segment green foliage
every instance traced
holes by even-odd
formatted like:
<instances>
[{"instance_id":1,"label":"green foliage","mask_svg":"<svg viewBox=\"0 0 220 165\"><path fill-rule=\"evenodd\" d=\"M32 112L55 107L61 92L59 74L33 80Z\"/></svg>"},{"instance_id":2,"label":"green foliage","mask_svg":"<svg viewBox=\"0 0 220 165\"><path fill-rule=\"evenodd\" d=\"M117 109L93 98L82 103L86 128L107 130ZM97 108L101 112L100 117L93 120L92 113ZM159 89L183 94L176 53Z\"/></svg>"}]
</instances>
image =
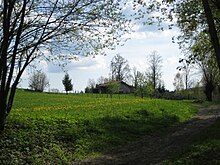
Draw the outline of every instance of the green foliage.
<instances>
[{"instance_id":1,"label":"green foliage","mask_svg":"<svg viewBox=\"0 0 220 165\"><path fill-rule=\"evenodd\" d=\"M62 81L63 84L67 95L67 92L73 90L73 86L71 82L73 80L71 79L70 78L68 73L66 73Z\"/></svg>"},{"instance_id":2,"label":"green foliage","mask_svg":"<svg viewBox=\"0 0 220 165\"><path fill-rule=\"evenodd\" d=\"M112 80L108 82L107 91L108 89L108 91L111 95L115 93L119 93L120 87L120 83L118 81Z\"/></svg>"},{"instance_id":3,"label":"green foliage","mask_svg":"<svg viewBox=\"0 0 220 165\"><path fill-rule=\"evenodd\" d=\"M205 87L204 91L207 100L212 101L212 97L214 89L219 85L220 73L218 67L218 66L213 50L210 39L209 40L209 35L206 35L208 34L201 32L198 37L198 41L191 47L192 55L190 55L189 59L194 61L199 67L202 73L202 82L204 87Z\"/></svg>"},{"instance_id":4,"label":"green foliage","mask_svg":"<svg viewBox=\"0 0 220 165\"><path fill-rule=\"evenodd\" d=\"M143 98L143 99L127 95L120 95L120 100L117 95L113 95L112 99L107 98L102 95L83 94L73 95L38 93L18 90L13 109L7 121L5 130L0 140L0 164L71 164L75 161L100 155L104 152L118 145L126 144L129 140L133 140L147 134L157 131L161 131L169 127L184 121L192 117L197 112L196 108L192 107L188 101L175 101Z\"/></svg>"}]
</instances>

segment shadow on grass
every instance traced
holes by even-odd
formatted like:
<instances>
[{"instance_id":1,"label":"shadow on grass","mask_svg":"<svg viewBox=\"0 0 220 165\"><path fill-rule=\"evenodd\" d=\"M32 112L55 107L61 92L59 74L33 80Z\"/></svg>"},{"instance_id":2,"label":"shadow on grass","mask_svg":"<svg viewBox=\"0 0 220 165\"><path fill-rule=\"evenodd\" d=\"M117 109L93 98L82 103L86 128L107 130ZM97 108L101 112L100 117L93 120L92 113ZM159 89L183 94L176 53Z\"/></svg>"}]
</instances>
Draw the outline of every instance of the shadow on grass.
<instances>
[{"instance_id":1,"label":"shadow on grass","mask_svg":"<svg viewBox=\"0 0 220 165\"><path fill-rule=\"evenodd\" d=\"M165 113L161 113L161 115L156 115L146 110L140 110L133 114L125 116L106 116L102 118L98 118L90 120L79 121L70 127L64 128L57 133L57 138L64 143L65 143L74 148L74 152L76 159L84 159L88 155L99 152L105 152L117 146L125 144L132 140L136 139L144 135L147 135L154 132L159 131L165 130L166 128L178 123L179 123L179 119L176 116Z\"/></svg>"},{"instance_id":2,"label":"shadow on grass","mask_svg":"<svg viewBox=\"0 0 220 165\"><path fill-rule=\"evenodd\" d=\"M120 145L123 145L142 136L158 131L164 130L168 127L177 123L179 123L179 119L175 116L163 112L155 113L142 109L130 114L114 114L101 117L92 117L91 119L77 120L73 121L73 118L23 118L11 119L6 129L8 130L0 140L0 164L16 164L15 162L22 164L54 164L58 162L61 164L67 164L75 161L84 159L98 154L99 153L104 153Z\"/></svg>"},{"instance_id":3,"label":"shadow on grass","mask_svg":"<svg viewBox=\"0 0 220 165\"><path fill-rule=\"evenodd\" d=\"M219 165L220 163L220 118L218 118L214 123L205 129L194 136L193 135L193 139L191 143L186 149L171 160L167 161L167 164L191 164L210 165Z\"/></svg>"}]
</instances>

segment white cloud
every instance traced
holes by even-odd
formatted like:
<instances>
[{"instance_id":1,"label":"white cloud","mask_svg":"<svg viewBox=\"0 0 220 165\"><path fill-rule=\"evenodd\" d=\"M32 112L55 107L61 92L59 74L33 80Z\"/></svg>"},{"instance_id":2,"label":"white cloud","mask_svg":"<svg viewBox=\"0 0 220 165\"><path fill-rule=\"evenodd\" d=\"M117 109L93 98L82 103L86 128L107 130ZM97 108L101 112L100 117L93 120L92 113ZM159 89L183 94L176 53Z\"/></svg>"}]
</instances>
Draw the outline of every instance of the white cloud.
<instances>
[{"instance_id":1,"label":"white cloud","mask_svg":"<svg viewBox=\"0 0 220 165\"><path fill-rule=\"evenodd\" d=\"M174 27L171 29L166 28L162 31L163 30L159 30L159 27L155 25L150 25L152 26L147 25L143 25L143 22L138 22L133 25L133 32L129 33L131 34L126 34L125 33L124 38L128 38L133 40L134 39L143 40L152 37L155 39L156 38L161 38L171 36L177 36L179 35L179 31L178 28ZM166 25L163 26L167 26L167 23Z\"/></svg>"},{"instance_id":2,"label":"white cloud","mask_svg":"<svg viewBox=\"0 0 220 165\"><path fill-rule=\"evenodd\" d=\"M145 73L148 66L147 65L147 61L145 60L138 60L136 61L132 61L130 64L132 70L134 67L139 71L144 73L144 71Z\"/></svg>"},{"instance_id":3,"label":"white cloud","mask_svg":"<svg viewBox=\"0 0 220 165\"><path fill-rule=\"evenodd\" d=\"M170 65L174 66L178 65L178 58L179 60L178 56L171 56L173 57L169 57L164 60L164 65L167 66L172 66Z\"/></svg>"},{"instance_id":4,"label":"white cloud","mask_svg":"<svg viewBox=\"0 0 220 165\"><path fill-rule=\"evenodd\" d=\"M63 69L57 65L43 61L42 61L37 65L44 69L44 71L47 71L50 82L52 88L57 88L63 91L62 79L64 75L63 71L68 70L70 75L73 80L74 84L74 90L83 90L85 87L89 78L92 78L96 80L99 76L104 76L108 77L109 71L109 67L112 57L118 53L128 60L129 64L131 68L136 67L138 70L143 72L146 71L147 65L147 55L154 50L158 51L158 53L162 56L163 60L163 64L162 70L163 74L162 78L165 82L165 86L169 89L174 89L172 84L174 75L177 72L176 67L178 64L178 60L180 56L180 52L176 44L172 44L171 40L172 36L178 35L178 31L177 28L170 30L159 31L157 25L151 26L143 25L144 20L136 20L133 28L135 32L128 34L123 37L127 38L131 38L125 43L124 47L117 47L115 51L108 50L107 52L108 56L96 56L95 58L89 57L81 57L76 61L70 61L64 69ZM132 7L128 5L124 9L128 17L131 13ZM25 73L23 77L28 78L28 73ZM48 55L50 53L45 50L44 54ZM167 24L165 21L165 27Z\"/></svg>"},{"instance_id":5,"label":"white cloud","mask_svg":"<svg viewBox=\"0 0 220 165\"><path fill-rule=\"evenodd\" d=\"M94 57L83 57L76 61L72 61L67 67L71 69L71 68L80 70L83 69L83 70L90 69L96 69L100 68L105 67L105 61L103 57L104 56L95 56L97 57L92 58Z\"/></svg>"},{"instance_id":6,"label":"white cloud","mask_svg":"<svg viewBox=\"0 0 220 165\"><path fill-rule=\"evenodd\" d=\"M95 58L91 57L79 57L79 59L77 60L73 60L65 65L63 68L59 66L49 63L48 68L48 72L55 73L63 72L65 70L69 71L74 70L92 70L104 67L106 67L104 56L96 56Z\"/></svg>"},{"instance_id":7,"label":"white cloud","mask_svg":"<svg viewBox=\"0 0 220 165\"><path fill-rule=\"evenodd\" d=\"M45 60L41 60L39 63L38 67L43 70L46 70L48 67L48 65L46 61Z\"/></svg>"}]
</instances>

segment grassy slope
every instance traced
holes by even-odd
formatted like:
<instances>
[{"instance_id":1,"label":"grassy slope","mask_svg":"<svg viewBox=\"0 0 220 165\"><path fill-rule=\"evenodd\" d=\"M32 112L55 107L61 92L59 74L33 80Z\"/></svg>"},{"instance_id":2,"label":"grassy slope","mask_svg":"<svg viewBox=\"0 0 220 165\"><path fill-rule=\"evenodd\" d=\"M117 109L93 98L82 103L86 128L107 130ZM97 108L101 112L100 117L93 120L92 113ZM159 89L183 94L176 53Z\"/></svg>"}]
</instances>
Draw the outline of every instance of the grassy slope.
<instances>
[{"instance_id":1,"label":"grassy slope","mask_svg":"<svg viewBox=\"0 0 220 165\"><path fill-rule=\"evenodd\" d=\"M115 146L123 144L129 141L152 132L165 129L168 127L191 118L196 112L195 108L191 106L189 102L183 101L176 101L149 99L143 99L131 97L121 97L119 100L118 96L111 99L106 97L100 98L96 98L96 96L78 95L67 95L57 94L35 93L18 90L13 109L6 123L6 129L0 140L0 164L68 164L76 160L83 159L89 156L96 156L109 149Z\"/></svg>"}]
</instances>

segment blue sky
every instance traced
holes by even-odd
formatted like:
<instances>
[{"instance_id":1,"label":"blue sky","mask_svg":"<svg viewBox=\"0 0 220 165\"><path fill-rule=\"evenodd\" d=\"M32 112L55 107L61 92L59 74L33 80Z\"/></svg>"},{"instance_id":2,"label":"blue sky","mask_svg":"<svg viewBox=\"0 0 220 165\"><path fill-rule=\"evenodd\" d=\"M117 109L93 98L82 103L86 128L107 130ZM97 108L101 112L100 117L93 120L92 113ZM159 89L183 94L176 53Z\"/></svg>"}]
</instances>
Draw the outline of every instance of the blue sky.
<instances>
[{"instance_id":1,"label":"blue sky","mask_svg":"<svg viewBox=\"0 0 220 165\"><path fill-rule=\"evenodd\" d=\"M72 61L65 68L68 72L72 80L74 91L79 91L84 90L87 85L89 79L94 79L95 81L101 76L108 77L110 70L110 62L115 55L119 54L124 57L128 61L131 68L136 67L140 72L145 72L147 68L147 56L153 51L157 51L161 55L163 59L162 68L162 79L164 82L166 89L172 90L174 89L173 84L174 77L177 72L176 68L179 64L178 61L181 56L181 51L176 43L172 43L172 37L178 35L178 30L175 28L171 30L168 29L163 31L159 31L157 26L143 26L142 20L138 20L133 27L135 32L128 34L123 37L131 39L124 43L124 46L119 46L114 50L106 50L107 57L101 55L94 57L82 57L76 61ZM44 71L49 79L50 85L48 89L59 89L60 92L64 92L64 88L62 82L65 73L60 67L52 64L45 61L40 61L35 69L40 69ZM34 69L28 68L22 76L22 80L19 86L23 88L28 88L28 80ZM131 7L128 6L125 10L126 14L132 11Z\"/></svg>"},{"instance_id":2,"label":"blue sky","mask_svg":"<svg viewBox=\"0 0 220 165\"><path fill-rule=\"evenodd\" d=\"M181 56L181 50L178 49L178 45L176 43L172 43L172 37L179 32L176 30L172 30L158 31L156 27L153 31L151 26L149 31L147 27L145 30L138 31L138 27L136 27L136 31L128 36L132 39L125 42L124 46L119 46L114 50L106 50L107 56L96 56L95 58L91 57L82 57L77 61L73 61L69 64L66 67L71 78L74 86L74 90L79 91L84 90L88 83L88 79L92 79L96 80L101 76L108 77L110 70L110 62L114 56L118 53L126 59L127 59L131 68L135 67L142 72L146 71L147 67L147 56L153 51L157 51L161 55L163 59L162 68L162 79L165 83L165 87L170 90L173 90L173 83L174 77L177 72L176 67L179 65L178 60ZM50 89L55 88L63 92L64 88L62 82L65 73L63 71L60 67L46 62L47 61L42 61L37 65L37 69L42 69L46 74L49 80L50 84ZM28 86L28 78L31 73L32 69L28 69L24 74L21 82L20 87L27 88Z\"/></svg>"}]
</instances>

